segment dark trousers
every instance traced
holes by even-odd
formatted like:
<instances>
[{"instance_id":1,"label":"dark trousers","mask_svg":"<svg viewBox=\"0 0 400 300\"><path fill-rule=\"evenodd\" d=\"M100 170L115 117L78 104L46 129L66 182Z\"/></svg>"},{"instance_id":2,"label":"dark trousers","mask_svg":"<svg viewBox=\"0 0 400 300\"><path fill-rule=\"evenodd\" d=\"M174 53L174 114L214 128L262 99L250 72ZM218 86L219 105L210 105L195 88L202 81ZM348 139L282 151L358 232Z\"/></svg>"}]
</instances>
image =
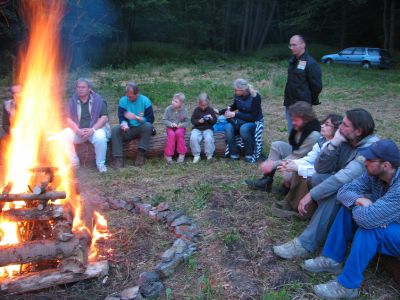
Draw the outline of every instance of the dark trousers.
<instances>
[{"instance_id":1,"label":"dark trousers","mask_svg":"<svg viewBox=\"0 0 400 300\"><path fill-rule=\"evenodd\" d=\"M121 130L119 125L112 127L112 133L111 137L112 141L112 157L123 157L123 142L133 140L131 139L139 138L139 143L138 148L147 151L149 146L150 137L152 136L152 123L146 122L141 125L129 127L130 128L126 131Z\"/></svg>"}]
</instances>

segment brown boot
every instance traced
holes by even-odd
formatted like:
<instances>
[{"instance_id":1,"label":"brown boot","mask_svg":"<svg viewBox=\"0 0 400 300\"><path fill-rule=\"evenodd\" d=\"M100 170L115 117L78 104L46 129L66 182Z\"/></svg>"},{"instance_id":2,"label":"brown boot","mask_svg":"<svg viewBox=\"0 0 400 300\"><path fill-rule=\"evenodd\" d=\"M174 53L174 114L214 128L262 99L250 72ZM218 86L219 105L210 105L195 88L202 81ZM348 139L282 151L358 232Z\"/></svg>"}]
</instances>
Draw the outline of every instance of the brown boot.
<instances>
[{"instance_id":1,"label":"brown boot","mask_svg":"<svg viewBox=\"0 0 400 300\"><path fill-rule=\"evenodd\" d=\"M123 168L123 158L121 157L114 157L113 160L113 167L116 171L117 170L121 168Z\"/></svg>"},{"instance_id":2,"label":"brown boot","mask_svg":"<svg viewBox=\"0 0 400 300\"><path fill-rule=\"evenodd\" d=\"M145 161L145 151L141 149L139 149L137 153L136 158L134 162L134 166L138 166L139 167L144 165Z\"/></svg>"}]
</instances>

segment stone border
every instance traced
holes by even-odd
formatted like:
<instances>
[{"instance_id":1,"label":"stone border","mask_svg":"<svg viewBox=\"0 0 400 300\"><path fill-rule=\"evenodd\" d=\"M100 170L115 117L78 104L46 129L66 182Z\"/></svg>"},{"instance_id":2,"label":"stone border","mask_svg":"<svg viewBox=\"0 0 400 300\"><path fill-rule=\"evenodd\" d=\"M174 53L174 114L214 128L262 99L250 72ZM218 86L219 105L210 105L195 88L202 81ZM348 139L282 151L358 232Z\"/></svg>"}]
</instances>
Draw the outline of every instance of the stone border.
<instances>
[{"instance_id":1,"label":"stone border","mask_svg":"<svg viewBox=\"0 0 400 300\"><path fill-rule=\"evenodd\" d=\"M105 300L138 300L146 298L154 298L160 296L165 288L162 280L172 276L178 266L189 259L197 249L196 241L200 233L197 227L189 217L178 211L174 211L170 210L168 203L163 202L155 207L147 203L143 203L141 197L135 197L128 201L120 200L110 200L110 207L116 209L125 209L132 212L134 211L141 215L146 216L155 221L164 224L174 234L176 238L172 246L161 255L161 261L151 270L140 273L137 285L112 294L106 297Z\"/></svg>"}]
</instances>

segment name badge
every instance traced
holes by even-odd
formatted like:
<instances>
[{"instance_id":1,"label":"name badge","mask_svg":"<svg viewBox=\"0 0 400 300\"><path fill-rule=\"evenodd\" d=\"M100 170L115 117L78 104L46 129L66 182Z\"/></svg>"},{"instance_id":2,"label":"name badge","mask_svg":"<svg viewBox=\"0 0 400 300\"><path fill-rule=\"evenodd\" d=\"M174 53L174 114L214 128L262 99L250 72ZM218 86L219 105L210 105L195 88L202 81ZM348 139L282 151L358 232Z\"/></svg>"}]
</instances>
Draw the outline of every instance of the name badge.
<instances>
[{"instance_id":1,"label":"name badge","mask_svg":"<svg viewBox=\"0 0 400 300\"><path fill-rule=\"evenodd\" d=\"M297 69L304 70L305 70L305 69L307 62L308 61L302 61L300 60L297 66Z\"/></svg>"}]
</instances>

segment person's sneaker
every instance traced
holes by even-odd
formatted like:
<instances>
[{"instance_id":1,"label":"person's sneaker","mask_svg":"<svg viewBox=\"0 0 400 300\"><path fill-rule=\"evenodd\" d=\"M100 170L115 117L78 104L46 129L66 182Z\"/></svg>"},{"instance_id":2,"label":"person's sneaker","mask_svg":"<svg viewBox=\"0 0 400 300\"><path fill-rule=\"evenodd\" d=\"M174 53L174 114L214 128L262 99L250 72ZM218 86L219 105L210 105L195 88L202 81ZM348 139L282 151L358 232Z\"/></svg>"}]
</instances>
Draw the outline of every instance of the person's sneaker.
<instances>
[{"instance_id":1,"label":"person's sneaker","mask_svg":"<svg viewBox=\"0 0 400 300\"><path fill-rule=\"evenodd\" d=\"M282 245L277 246L273 246L273 252L278 256L285 259L292 260L296 259L297 258L306 257L310 255L311 253L302 246L298 238L296 238Z\"/></svg>"},{"instance_id":2,"label":"person's sneaker","mask_svg":"<svg viewBox=\"0 0 400 300\"><path fill-rule=\"evenodd\" d=\"M230 155L230 160L228 161L236 161L240 160L240 159L239 155Z\"/></svg>"},{"instance_id":3,"label":"person's sneaker","mask_svg":"<svg viewBox=\"0 0 400 300\"><path fill-rule=\"evenodd\" d=\"M194 164L199 162L200 160L200 156L194 156L193 161Z\"/></svg>"},{"instance_id":4,"label":"person's sneaker","mask_svg":"<svg viewBox=\"0 0 400 300\"><path fill-rule=\"evenodd\" d=\"M138 166L139 167L144 165L145 161L145 155L144 151L140 150L138 150L135 161L134 162L134 166Z\"/></svg>"},{"instance_id":5,"label":"person's sneaker","mask_svg":"<svg viewBox=\"0 0 400 300\"><path fill-rule=\"evenodd\" d=\"M177 163L184 163L185 157L185 155L183 154L179 154L177 161Z\"/></svg>"},{"instance_id":6,"label":"person's sneaker","mask_svg":"<svg viewBox=\"0 0 400 300\"><path fill-rule=\"evenodd\" d=\"M322 284L316 285L314 287L314 291L317 296L321 298L335 299L339 299L346 298L344 299L354 298L358 297L359 293L359 289L357 288L353 289L349 289L343 286L336 280Z\"/></svg>"},{"instance_id":7,"label":"person's sneaker","mask_svg":"<svg viewBox=\"0 0 400 300\"><path fill-rule=\"evenodd\" d=\"M253 180L249 179L246 179L245 182L247 184L249 188L254 189L264 190L268 190L271 184L272 186L273 178L268 176L263 176L262 178Z\"/></svg>"},{"instance_id":8,"label":"person's sneaker","mask_svg":"<svg viewBox=\"0 0 400 300\"><path fill-rule=\"evenodd\" d=\"M207 156L207 161L210 162L213 160L213 156Z\"/></svg>"},{"instance_id":9,"label":"person's sneaker","mask_svg":"<svg viewBox=\"0 0 400 300\"><path fill-rule=\"evenodd\" d=\"M255 163L255 161L254 161L252 156L245 156L244 161L248 163Z\"/></svg>"},{"instance_id":10,"label":"person's sneaker","mask_svg":"<svg viewBox=\"0 0 400 300\"><path fill-rule=\"evenodd\" d=\"M172 165L173 163L172 157L170 156L166 156L165 158L168 165Z\"/></svg>"},{"instance_id":11,"label":"person's sneaker","mask_svg":"<svg viewBox=\"0 0 400 300\"><path fill-rule=\"evenodd\" d=\"M337 275L341 273L342 269L342 264L337 262L334 260L330 258L324 256L320 256L313 259L309 259L304 261L304 263L302 266L304 270L314 273L327 272Z\"/></svg>"},{"instance_id":12,"label":"person's sneaker","mask_svg":"<svg viewBox=\"0 0 400 300\"><path fill-rule=\"evenodd\" d=\"M98 171L101 173L106 173L107 171L107 167L104 165L101 165L97 166Z\"/></svg>"}]
</instances>

